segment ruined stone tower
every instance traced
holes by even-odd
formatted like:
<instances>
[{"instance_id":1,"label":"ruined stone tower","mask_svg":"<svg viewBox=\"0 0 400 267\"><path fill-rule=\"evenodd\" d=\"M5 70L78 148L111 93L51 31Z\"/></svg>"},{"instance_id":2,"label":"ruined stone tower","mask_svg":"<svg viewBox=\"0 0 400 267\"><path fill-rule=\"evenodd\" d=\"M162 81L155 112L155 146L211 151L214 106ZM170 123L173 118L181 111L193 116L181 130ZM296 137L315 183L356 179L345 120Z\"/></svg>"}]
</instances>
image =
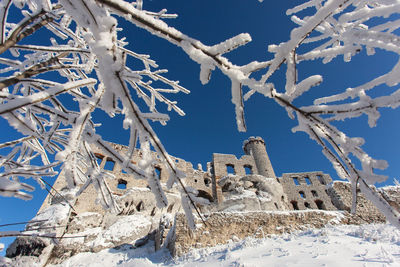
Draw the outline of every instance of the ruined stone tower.
<instances>
[{"instance_id":1,"label":"ruined stone tower","mask_svg":"<svg viewBox=\"0 0 400 267\"><path fill-rule=\"evenodd\" d=\"M258 174L267 177L272 178L276 178L273 168L267 153L265 144L264 140L260 137L250 137L249 139L245 141L243 145L243 149L246 155L251 155L254 159L257 171Z\"/></svg>"}]
</instances>

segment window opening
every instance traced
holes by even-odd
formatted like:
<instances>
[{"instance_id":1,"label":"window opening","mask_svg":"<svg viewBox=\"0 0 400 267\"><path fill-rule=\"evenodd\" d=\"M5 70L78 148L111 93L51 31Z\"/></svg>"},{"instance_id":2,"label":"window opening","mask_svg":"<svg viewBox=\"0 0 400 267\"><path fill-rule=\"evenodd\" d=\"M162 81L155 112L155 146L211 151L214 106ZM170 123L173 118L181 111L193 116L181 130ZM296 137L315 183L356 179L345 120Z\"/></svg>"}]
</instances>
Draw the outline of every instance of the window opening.
<instances>
[{"instance_id":1,"label":"window opening","mask_svg":"<svg viewBox=\"0 0 400 267\"><path fill-rule=\"evenodd\" d=\"M300 184L297 177L293 177L294 184L297 186L301 185Z\"/></svg>"},{"instance_id":2,"label":"window opening","mask_svg":"<svg viewBox=\"0 0 400 267\"><path fill-rule=\"evenodd\" d=\"M211 178L210 180L207 176L207 178L204 178L204 182L205 186L209 187L211 183Z\"/></svg>"},{"instance_id":3,"label":"window opening","mask_svg":"<svg viewBox=\"0 0 400 267\"><path fill-rule=\"evenodd\" d=\"M307 202L306 203L305 201L304 206L309 209L311 208L309 203Z\"/></svg>"},{"instance_id":4,"label":"window opening","mask_svg":"<svg viewBox=\"0 0 400 267\"><path fill-rule=\"evenodd\" d=\"M248 165L244 165L245 173L247 175L253 174L252 167L253 166Z\"/></svg>"},{"instance_id":5,"label":"window opening","mask_svg":"<svg viewBox=\"0 0 400 267\"><path fill-rule=\"evenodd\" d=\"M115 166L115 162L112 160L108 158L107 158L106 162L104 166L104 169L109 171L113 171Z\"/></svg>"},{"instance_id":6,"label":"window opening","mask_svg":"<svg viewBox=\"0 0 400 267\"><path fill-rule=\"evenodd\" d=\"M96 160L98 165L100 166L103 160L104 156L99 154L95 154Z\"/></svg>"},{"instance_id":7,"label":"window opening","mask_svg":"<svg viewBox=\"0 0 400 267\"><path fill-rule=\"evenodd\" d=\"M127 181L123 180L124 179L119 179L118 182L117 188L120 189L126 189L127 187Z\"/></svg>"},{"instance_id":8,"label":"window opening","mask_svg":"<svg viewBox=\"0 0 400 267\"><path fill-rule=\"evenodd\" d=\"M312 184L308 176L307 176L304 178L307 185L311 185Z\"/></svg>"},{"instance_id":9,"label":"window opening","mask_svg":"<svg viewBox=\"0 0 400 267\"><path fill-rule=\"evenodd\" d=\"M322 176L323 175L317 175L317 178L322 185L325 185L325 182Z\"/></svg>"},{"instance_id":10,"label":"window opening","mask_svg":"<svg viewBox=\"0 0 400 267\"><path fill-rule=\"evenodd\" d=\"M299 210L298 206L297 201L291 201L291 203L293 207L294 210Z\"/></svg>"},{"instance_id":11,"label":"window opening","mask_svg":"<svg viewBox=\"0 0 400 267\"><path fill-rule=\"evenodd\" d=\"M161 174L162 170L159 166L155 166L154 170L155 170L156 175L158 179L161 179Z\"/></svg>"},{"instance_id":12,"label":"window opening","mask_svg":"<svg viewBox=\"0 0 400 267\"><path fill-rule=\"evenodd\" d=\"M204 198L209 200L209 202L213 202L213 197L207 192L202 190L198 190L197 198L198 197Z\"/></svg>"},{"instance_id":13,"label":"window opening","mask_svg":"<svg viewBox=\"0 0 400 267\"><path fill-rule=\"evenodd\" d=\"M234 165L230 164L227 164L226 167L227 173L230 174L237 174L235 172Z\"/></svg>"},{"instance_id":14,"label":"window opening","mask_svg":"<svg viewBox=\"0 0 400 267\"><path fill-rule=\"evenodd\" d=\"M303 198L304 200L305 196L305 193L303 191L299 191L299 193L302 199Z\"/></svg>"},{"instance_id":15,"label":"window opening","mask_svg":"<svg viewBox=\"0 0 400 267\"><path fill-rule=\"evenodd\" d=\"M139 212L143 210L144 210L144 205L143 201L140 201L136 206L136 210Z\"/></svg>"},{"instance_id":16,"label":"window opening","mask_svg":"<svg viewBox=\"0 0 400 267\"><path fill-rule=\"evenodd\" d=\"M324 201L318 200L315 201L315 202L318 208L318 209L323 210L327 209L326 208L323 202Z\"/></svg>"},{"instance_id":17,"label":"window opening","mask_svg":"<svg viewBox=\"0 0 400 267\"><path fill-rule=\"evenodd\" d=\"M318 197L318 195L316 191L314 190L311 191L313 197Z\"/></svg>"}]
</instances>

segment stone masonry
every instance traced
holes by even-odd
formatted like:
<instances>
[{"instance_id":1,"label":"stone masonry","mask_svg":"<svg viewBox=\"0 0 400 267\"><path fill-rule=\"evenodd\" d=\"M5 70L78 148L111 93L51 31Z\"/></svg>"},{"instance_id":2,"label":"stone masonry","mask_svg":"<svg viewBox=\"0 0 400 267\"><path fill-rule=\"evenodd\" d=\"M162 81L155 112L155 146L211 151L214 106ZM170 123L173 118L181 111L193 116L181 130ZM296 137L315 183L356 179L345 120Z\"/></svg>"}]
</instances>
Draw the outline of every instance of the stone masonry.
<instances>
[{"instance_id":1,"label":"stone masonry","mask_svg":"<svg viewBox=\"0 0 400 267\"><path fill-rule=\"evenodd\" d=\"M330 197L327 193L327 188L326 186L332 182L331 178L328 174L324 174L321 172L307 172L305 173L287 173L283 174L279 180L283 187L285 192L288 197L288 202L292 205L290 205L293 210L315 209L326 210L337 210L337 207L334 206Z\"/></svg>"},{"instance_id":2,"label":"stone masonry","mask_svg":"<svg viewBox=\"0 0 400 267\"><path fill-rule=\"evenodd\" d=\"M178 169L186 174L185 184L198 190L200 196L206 198L216 205L224 203L224 195L218 182L225 177L229 176L243 177L247 175L259 175L265 178L266 188L270 182L271 191L279 192L283 191L279 200L274 199L275 206L282 207L281 210L296 210L311 209L336 210L326 192L326 185L332 181L329 175L321 172L297 173L284 173L280 179L276 177L263 139L251 137L244 142L243 150L246 154L238 159L235 155L214 153L206 171L200 168L194 169L192 163L176 157L171 157L175 162ZM134 207L142 206L142 210L148 214L155 213L156 204L145 180L139 180L132 176L125 173L120 166L111 159L101 154L100 150L93 149L101 167L114 175L115 179L109 181L108 185L113 194L120 197L121 207L126 215ZM87 212L93 212L104 213L103 208L95 201L97 197L96 191L93 185L89 185L85 190L76 200L74 204L76 213ZM155 156L159 160L154 166L162 184L168 180L169 174L167 167L162 161ZM62 200L54 196L48 195L39 211L39 212L50 205ZM67 186L62 172L54 185L55 190L61 191ZM169 199L171 204L169 208L174 212L180 209L179 199L171 195ZM136 165L141 159L141 150L135 150L131 161ZM124 145L109 143L113 148L124 153L127 149ZM127 193L135 191L134 195ZM294 184L297 179L298 185ZM275 207L269 210L276 210Z\"/></svg>"}]
</instances>

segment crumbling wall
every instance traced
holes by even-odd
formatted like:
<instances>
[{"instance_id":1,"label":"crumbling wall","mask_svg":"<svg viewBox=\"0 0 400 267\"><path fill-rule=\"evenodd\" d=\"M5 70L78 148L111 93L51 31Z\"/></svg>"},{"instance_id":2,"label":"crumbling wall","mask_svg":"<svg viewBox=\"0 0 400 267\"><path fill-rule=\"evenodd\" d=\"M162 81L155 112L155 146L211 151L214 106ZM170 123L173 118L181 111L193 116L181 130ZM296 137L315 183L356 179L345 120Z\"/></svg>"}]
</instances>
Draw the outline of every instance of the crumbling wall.
<instances>
[{"instance_id":1,"label":"crumbling wall","mask_svg":"<svg viewBox=\"0 0 400 267\"><path fill-rule=\"evenodd\" d=\"M221 178L225 177L229 174L240 176L244 176L248 174L258 174L256 166L253 157L248 155L243 155L239 160L235 155L214 153L212 162L213 188L213 196L219 204L223 201L223 197L221 189L218 183ZM233 173L227 173L229 168ZM246 168L247 172L251 172L246 174Z\"/></svg>"},{"instance_id":2,"label":"crumbling wall","mask_svg":"<svg viewBox=\"0 0 400 267\"><path fill-rule=\"evenodd\" d=\"M132 175L123 172L122 167L103 154L98 148L92 147L99 164L100 168L105 170L114 176L116 179L108 179L107 183L111 191L114 196L120 196L121 207L124 214L128 212L132 211L132 205L137 206L142 202L149 215L156 206L154 197L148 189L148 184L146 180L141 179L137 179ZM210 174L200 169L195 170L192 164L182 159L170 156L180 171L186 174L185 180L185 184L199 190L199 195L213 201L212 192L211 179ZM74 204L75 213L90 212L105 214L104 208L96 202L98 195L95 188L91 183L76 200ZM153 151L156 161L155 165L156 173L159 177L161 184L164 185L168 181L170 174L167 167ZM64 172L62 171L53 186L55 190L60 191L65 190L67 185ZM40 210L42 210L57 202L64 201L57 194L49 195L46 198ZM139 150L135 150L131 160L133 164L138 164L142 158L142 152ZM127 153L127 147L119 144L111 143L107 143L122 154ZM175 204L175 198L168 208L176 210L179 206Z\"/></svg>"},{"instance_id":3,"label":"crumbling wall","mask_svg":"<svg viewBox=\"0 0 400 267\"><path fill-rule=\"evenodd\" d=\"M220 178L229 175L227 170L228 166L232 166L234 171L235 172L231 173L239 176L243 176L247 175L246 171L246 167L251 168L251 174L258 174L253 157L248 155L244 155L239 159L234 155L229 154L225 154L213 153L213 160L214 174L217 180Z\"/></svg>"},{"instance_id":4,"label":"crumbling wall","mask_svg":"<svg viewBox=\"0 0 400 267\"><path fill-rule=\"evenodd\" d=\"M352 216L356 218L365 223L370 223L385 222L386 220L383 214L358 190L357 193L357 201L356 214ZM338 209L343 210L350 212L352 204L352 193L351 184L347 182L334 181L328 189L328 193L332 199L332 201Z\"/></svg>"},{"instance_id":5,"label":"crumbling wall","mask_svg":"<svg viewBox=\"0 0 400 267\"><path fill-rule=\"evenodd\" d=\"M288 197L288 201L292 210L318 209L325 210L336 210L336 207L332 203L331 199L327 193L327 185L333 181L330 176L321 172L306 172L304 173L286 173L281 176L283 177L277 180L282 184L284 191Z\"/></svg>"}]
</instances>

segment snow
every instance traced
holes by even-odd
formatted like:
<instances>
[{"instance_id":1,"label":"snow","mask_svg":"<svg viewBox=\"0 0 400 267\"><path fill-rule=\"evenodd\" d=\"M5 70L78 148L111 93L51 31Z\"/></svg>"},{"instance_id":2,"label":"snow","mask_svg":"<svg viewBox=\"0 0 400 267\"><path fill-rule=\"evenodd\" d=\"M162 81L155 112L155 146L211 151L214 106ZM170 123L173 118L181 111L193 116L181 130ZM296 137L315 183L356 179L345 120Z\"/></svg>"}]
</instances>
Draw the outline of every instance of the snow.
<instances>
[{"instance_id":1,"label":"snow","mask_svg":"<svg viewBox=\"0 0 400 267\"><path fill-rule=\"evenodd\" d=\"M246 44L251 41L251 38L250 34L246 33L242 33L216 45L212 46L209 50L210 53L214 55L219 55L224 54L230 51L235 49L240 46L242 46Z\"/></svg>"},{"instance_id":2,"label":"snow","mask_svg":"<svg viewBox=\"0 0 400 267\"><path fill-rule=\"evenodd\" d=\"M63 203L58 203L60 204L54 204L49 207L42 212L38 213L38 215L34 217L33 221L37 221L46 220L47 224L50 224L55 225L61 222L68 217L69 212L70 208L69 206Z\"/></svg>"},{"instance_id":3,"label":"snow","mask_svg":"<svg viewBox=\"0 0 400 267\"><path fill-rule=\"evenodd\" d=\"M152 224L150 220L144 216L138 215L129 215L131 216L126 216L118 220L113 224L105 231L100 227L91 228L79 233L80 238L67 238L76 236L76 233L70 234L66 234L63 236L68 237L62 240L63 245L74 245L78 246L84 243L88 247L92 248L101 246L105 247L119 242L123 242L127 238L135 237L139 238L145 231L147 233L150 229ZM84 236L93 237L93 240L87 241Z\"/></svg>"},{"instance_id":4,"label":"snow","mask_svg":"<svg viewBox=\"0 0 400 267\"><path fill-rule=\"evenodd\" d=\"M400 265L400 232L390 225L384 224L373 224L357 226L351 225L331 226L321 229L311 229L283 235L273 235L263 239L247 238L241 241L231 240L228 244L193 250L180 258L172 259L167 250L163 249L154 253L154 243L150 242L145 246L137 248L128 245L122 246L117 249L108 249L95 253L79 253L57 266L183 266L265 266L269 265L276 266L350 266L396 266Z\"/></svg>"}]
</instances>

